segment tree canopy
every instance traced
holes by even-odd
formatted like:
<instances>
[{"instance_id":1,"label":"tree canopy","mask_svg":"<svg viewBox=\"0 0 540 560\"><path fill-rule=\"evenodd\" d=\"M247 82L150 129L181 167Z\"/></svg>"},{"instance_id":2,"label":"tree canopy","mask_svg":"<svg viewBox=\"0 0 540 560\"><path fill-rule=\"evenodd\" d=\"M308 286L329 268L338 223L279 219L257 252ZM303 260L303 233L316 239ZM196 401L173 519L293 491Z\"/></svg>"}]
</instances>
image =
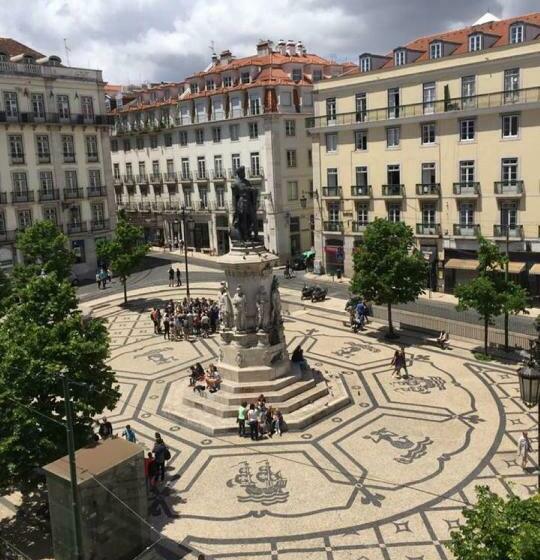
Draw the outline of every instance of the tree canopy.
<instances>
[{"instance_id":1,"label":"tree canopy","mask_svg":"<svg viewBox=\"0 0 540 560\"><path fill-rule=\"evenodd\" d=\"M427 278L427 264L422 254L414 248L414 237L412 229L408 226L401 222L393 223L383 219L376 219L373 223L368 225L363 235L363 243L354 253L354 274L351 284L351 291L379 305L386 305L388 309L389 334L394 335L391 314L391 306L398 303L405 303L415 300L425 289Z\"/></svg>"}]
</instances>

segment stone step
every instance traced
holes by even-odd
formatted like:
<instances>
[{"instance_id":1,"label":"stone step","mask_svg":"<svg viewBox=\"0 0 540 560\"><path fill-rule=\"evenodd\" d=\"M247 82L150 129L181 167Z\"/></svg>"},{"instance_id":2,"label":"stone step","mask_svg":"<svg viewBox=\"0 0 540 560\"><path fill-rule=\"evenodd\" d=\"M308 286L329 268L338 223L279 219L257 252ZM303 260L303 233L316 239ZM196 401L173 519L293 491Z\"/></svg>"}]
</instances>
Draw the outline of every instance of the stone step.
<instances>
[{"instance_id":1,"label":"stone step","mask_svg":"<svg viewBox=\"0 0 540 560\"><path fill-rule=\"evenodd\" d=\"M221 391L228 393L247 394L257 392L265 394L272 391L278 391L289 385L290 385L301 379L301 375L296 374L285 376L272 380L256 382L236 382L228 379L224 379L221 386Z\"/></svg>"}]
</instances>

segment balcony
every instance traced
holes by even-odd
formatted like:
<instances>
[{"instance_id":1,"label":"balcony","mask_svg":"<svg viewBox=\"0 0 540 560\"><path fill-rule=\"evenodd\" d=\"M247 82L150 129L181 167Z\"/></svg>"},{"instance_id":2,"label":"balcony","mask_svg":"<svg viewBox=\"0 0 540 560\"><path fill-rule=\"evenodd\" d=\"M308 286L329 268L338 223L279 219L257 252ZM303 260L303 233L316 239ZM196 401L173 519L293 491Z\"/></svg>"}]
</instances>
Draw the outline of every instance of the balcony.
<instances>
[{"instance_id":1,"label":"balcony","mask_svg":"<svg viewBox=\"0 0 540 560\"><path fill-rule=\"evenodd\" d=\"M16 230L0 230L0 243L14 242L16 238L17 232Z\"/></svg>"},{"instance_id":2,"label":"balcony","mask_svg":"<svg viewBox=\"0 0 540 560\"><path fill-rule=\"evenodd\" d=\"M164 179L165 183L171 184L175 184L178 180L178 176L176 172L172 171L164 173Z\"/></svg>"},{"instance_id":3,"label":"balcony","mask_svg":"<svg viewBox=\"0 0 540 560\"><path fill-rule=\"evenodd\" d=\"M416 192L417 196L423 199L438 199L440 194L440 183L421 183L416 185Z\"/></svg>"},{"instance_id":4,"label":"balcony","mask_svg":"<svg viewBox=\"0 0 540 560\"><path fill-rule=\"evenodd\" d=\"M323 224L323 233L338 233L342 234L343 232L343 222L341 221L324 221Z\"/></svg>"},{"instance_id":5,"label":"balcony","mask_svg":"<svg viewBox=\"0 0 540 560\"><path fill-rule=\"evenodd\" d=\"M426 237L439 236L441 233L441 229L440 224L432 223L416 223L416 235L419 236L428 236Z\"/></svg>"},{"instance_id":6,"label":"balcony","mask_svg":"<svg viewBox=\"0 0 540 560\"><path fill-rule=\"evenodd\" d=\"M476 237L481 233L480 225L476 224L453 224L453 233L454 237Z\"/></svg>"},{"instance_id":7,"label":"balcony","mask_svg":"<svg viewBox=\"0 0 540 560\"><path fill-rule=\"evenodd\" d=\"M339 186L333 186L329 187L322 187L321 192L322 190L322 198L329 199L338 199L342 197L342 188Z\"/></svg>"},{"instance_id":8,"label":"balcony","mask_svg":"<svg viewBox=\"0 0 540 560\"><path fill-rule=\"evenodd\" d=\"M34 201L34 192L25 190L26 191L11 191L11 201L13 204L18 203L26 203Z\"/></svg>"},{"instance_id":9,"label":"balcony","mask_svg":"<svg viewBox=\"0 0 540 560\"><path fill-rule=\"evenodd\" d=\"M212 179L214 183L221 183L225 182L226 178L226 174L224 170L222 169L212 170Z\"/></svg>"},{"instance_id":10,"label":"balcony","mask_svg":"<svg viewBox=\"0 0 540 560\"><path fill-rule=\"evenodd\" d=\"M454 182L453 185L453 192L456 197L463 198L477 198L480 193L480 182Z\"/></svg>"},{"instance_id":11,"label":"balcony","mask_svg":"<svg viewBox=\"0 0 540 560\"><path fill-rule=\"evenodd\" d=\"M383 184L382 187L382 197L385 198L392 199L403 198L405 189L403 184Z\"/></svg>"},{"instance_id":12,"label":"balcony","mask_svg":"<svg viewBox=\"0 0 540 560\"><path fill-rule=\"evenodd\" d=\"M108 230L110 227L110 220L108 219L103 219L99 220L94 220L90 221L91 231L97 231Z\"/></svg>"},{"instance_id":13,"label":"balcony","mask_svg":"<svg viewBox=\"0 0 540 560\"><path fill-rule=\"evenodd\" d=\"M63 194L63 196L64 200L68 200L79 199L84 198L84 190L81 188L73 188L69 189L64 189Z\"/></svg>"},{"instance_id":14,"label":"balcony","mask_svg":"<svg viewBox=\"0 0 540 560\"><path fill-rule=\"evenodd\" d=\"M510 239L523 239L523 226L518 224L509 226L505 225L494 225L494 232L493 234L495 238L506 239L507 237Z\"/></svg>"},{"instance_id":15,"label":"balcony","mask_svg":"<svg viewBox=\"0 0 540 560\"><path fill-rule=\"evenodd\" d=\"M14 116L10 116L6 115L5 111L0 111L0 122L37 123L53 124L92 125L112 126L114 123L114 117L111 115L96 115L90 116L76 113L72 113L66 116L62 116L55 112L20 112ZM2 73L2 65L7 64L4 62L0 62L0 73Z\"/></svg>"},{"instance_id":16,"label":"balcony","mask_svg":"<svg viewBox=\"0 0 540 560\"><path fill-rule=\"evenodd\" d=\"M352 225L352 232L358 234L363 234L369 224L369 222L365 221L359 221L357 222L353 222Z\"/></svg>"},{"instance_id":17,"label":"balcony","mask_svg":"<svg viewBox=\"0 0 540 560\"><path fill-rule=\"evenodd\" d=\"M351 197L358 199L368 199L371 197L372 191L371 185L355 185L351 187Z\"/></svg>"},{"instance_id":18,"label":"balcony","mask_svg":"<svg viewBox=\"0 0 540 560\"><path fill-rule=\"evenodd\" d=\"M257 180L261 180L264 176L263 168L259 166L253 166L247 170L247 172L248 178L257 181Z\"/></svg>"},{"instance_id":19,"label":"balcony","mask_svg":"<svg viewBox=\"0 0 540 560\"><path fill-rule=\"evenodd\" d=\"M87 188L87 196L90 198L100 197L104 197L107 196L107 190L105 186L91 186Z\"/></svg>"},{"instance_id":20,"label":"balcony","mask_svg":"<svg viewBox=\"0 0 540 560\"><path fill-rule=\"evenodd\" d=\"M38 153L37 155L37 159L39 164L47 164L51 162L51 158L50 153Z\"/></svg>"},{"instance_id":21,"label":"balcony","mask_svg":"<svg viewBox=\"0 0 540 560\"><path fill-rule=\"evenodd\" d=\"M520 198L524 191L524 181L520 180L515 180L513 181L500 181L494 182L494 190L496 198Z\"/></svg>"},{"instance_id":22,"label":"balcony","mask_svg":"<svg viewBox=\"0 0 540 560\"><path fill-rule=\"evenodd\" d=\"M85 232L87 231L87 227L86 223L82 222L74 222L66 224L66 229L68 234L75 234Z\"/></svg>"},{"instance_id":23,"label":"balcony","mask_svg":"<svg viewBox=\"0 0 540 560\"><path fill-rule=\"evenodd\" d=\"M195 179L196 182L207 182L208 180L208 174L206 170L201 170L197 171Z\"/></svg>"},{"instance_id":24,"label":"balcony","mask_svg":"<svg viewBox=\"0 0 540 560\"><path fill-rule=\"evenodd\" d=\"M59 190L57 189L50 189L48 190L39 190L38 193L38 200L41 202L52 201L59 200Z\"/></svg>"},{"instance_id":25,"label":"balcony","mask_svg":"<svg viewBox=\"0 0 540 560\"><path fill-rule=\"evenodd\" d=\"M4 193L0 192L0 204L7 204L7 193Z\"/></svg>"},{"instance_id":26,"label":"balcony","mask_svg":"<svg viewBox=\"0 0 540 560\"><path fill-rule=\"evenodd\" d=\"M192 207L194 211L201 212L210 212L210 206L208 201L200 201L200 200L194 202Z\"/></svg>"},{"instance_id":27,"label":"balcony","mask_svg":"<svg viewBox=\"0 0 540 560\"><path fill-rule=\"evenodd\" d=\"M179 176L179 181L182 183L190 183L193 181L192 174L190 171L184 171L186 172L181 172L181 174Z\"/></svg>"},{"instance_id":28,"label":"balcony","mask_svg":"<svg viewBox=\"0 0 540 560\"><path fill-rule=\"evenodd\" d=\"M135 184L135 176L131 175L124 175L123 180L124 184L127 185L134 186Z\"/></svg>"},{"instance_id":29,"label":"balcony","mask_svg":"<svg viewBox=\"0 0 540 560\"><path fill-rule=\"evenodd\" d=\"M148 180L148 175L146 174L139 174L141 175L137 175L136 182L140 185L147 185L149 181Z\"/></svg>"},{"instance_id":30,"label":"balcony","mask_svg":"<svg viewBox=\"0 0 540 560\"><path fill-rule=\"evenodd\" d=\"M163 182L163 178L161 173L151 173L150 176L150 183L155 184L160 184Z\"/></svg>"},{"instance_id":31,"label":"balcony","mask_svg":"<svg viewBox=\"0 0 540 560\"><path fill-rule=\"evenodd\" d=\"M430 102L430 115L441 117L456 118L461 112L470 112L479 113L496 111L501 108L516 110L516 106L535 104L540 104L540 86L507 92L503 91L473 96L444 99ZM369 109L362 112L362 122L369 126L369 123L383 123L387 121L393 122L413 118L424 119L426 103L420 102L413 104ZM330 115L320 115L306 121L306 126L312 129L324 129L338 127L356 126L358 119L357 111Z\"/></svg>"},{"instance_id":32,"label":"balcony","mask_svg":"<svg viewBox=\"0 0 540 560\"><path fill-rule=\"evenodd\" d=\"M63 156L63 162L66 163L75 163L76 161L76 157L75 153L64 153Z\"/></svg>"},{"instance_id":33,"label":"balcony","mask_svg":"<svg viewBox=\"0 0 540 560\"><path fill-rule=\"evenodd\" d=\"M228 202L220 201L215 201L213 204L213 208L214 208L216 212L227 212L231 209Z\"/></svg>"},{"instance_id":34,"label":"balcony","mask_svg":"<svg viewBox=\"0 0 540 560\"><path fill-rule=\"evenodd\" d=\"M123 182L122 178L118 177L114 177L113 180L113 185L116 187L121 187L123 186Z\"/></svg>"},{"instance_id":35,"label":"balcony","mask_svg":"<svg viewBox=\"0 0 540 560\"><path fill-rule=\"evenodd\" d=\"M98 153L87 153L86 155L88 164L89 163L94 163L99 161L99 158Z\"/></svg>"},{"instance_id":36,"label":"balcony","mask_svg":"<svg viewBox=\"0 0 540 560\"><path fill-rule=\"evenodd\" d=\"M25 163L25 158L24 154L16 155L18 154L11 154L10 157L10 164L13 165L21 165Z\"/></svg>"}]
</instances>

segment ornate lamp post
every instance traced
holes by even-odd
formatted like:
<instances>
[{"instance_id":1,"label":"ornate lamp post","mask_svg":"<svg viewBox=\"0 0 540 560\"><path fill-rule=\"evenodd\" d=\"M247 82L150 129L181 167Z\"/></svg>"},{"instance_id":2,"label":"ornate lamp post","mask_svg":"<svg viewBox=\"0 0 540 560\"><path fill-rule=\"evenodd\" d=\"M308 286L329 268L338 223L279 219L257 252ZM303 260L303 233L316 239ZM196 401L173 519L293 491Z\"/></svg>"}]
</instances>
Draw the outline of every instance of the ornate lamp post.
<instances>
[{"instance_id":1,"label":"ornate lamp post","mask_svg":"<svg viewBox=\"0 0 540 560\"><path fill-rule=\"evenodd\" d=\"M186 214L186 210L185 205L181 207L180 217L183 224L183 231L184 253L185 268L186 286L186 295L189 300L190 296L189 275L188 262L188 239L187 232L188 230L193 231L195 225L193 220Z\"/></svg>"}]
</instances>

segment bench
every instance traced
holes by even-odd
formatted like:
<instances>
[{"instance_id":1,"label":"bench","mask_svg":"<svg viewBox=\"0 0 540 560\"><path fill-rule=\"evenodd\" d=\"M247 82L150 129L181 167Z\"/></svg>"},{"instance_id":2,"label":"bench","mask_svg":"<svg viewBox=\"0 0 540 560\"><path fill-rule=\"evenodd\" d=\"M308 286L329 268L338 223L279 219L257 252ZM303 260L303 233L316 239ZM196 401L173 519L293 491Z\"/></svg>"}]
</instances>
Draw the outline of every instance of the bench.
<instances>
[{"instance_id":1,"label":"bench","mask_svg":"<svg viewBox=\"0 0 540 560\"><path fill-rule=\"evenodd\" d=\"M203 254L207 254L211 256L215 255L214 254L214 250L210 248L202 248L201 251Z\"/></svg>"},{"instance_id":2,"label":"bench","mask_svg":"<svg viewBox=\"0 0 540 560\"><path fill-rule=\"evenodd\" d=\"M437 340L441 331L438 330L406 323L402 321L400 327L409 330L422 333L427 335L426 340L440 347L440 346ZM447 341L446 345L444 349L450 349L450 341Z\"/></svg>"}]
</instances>

